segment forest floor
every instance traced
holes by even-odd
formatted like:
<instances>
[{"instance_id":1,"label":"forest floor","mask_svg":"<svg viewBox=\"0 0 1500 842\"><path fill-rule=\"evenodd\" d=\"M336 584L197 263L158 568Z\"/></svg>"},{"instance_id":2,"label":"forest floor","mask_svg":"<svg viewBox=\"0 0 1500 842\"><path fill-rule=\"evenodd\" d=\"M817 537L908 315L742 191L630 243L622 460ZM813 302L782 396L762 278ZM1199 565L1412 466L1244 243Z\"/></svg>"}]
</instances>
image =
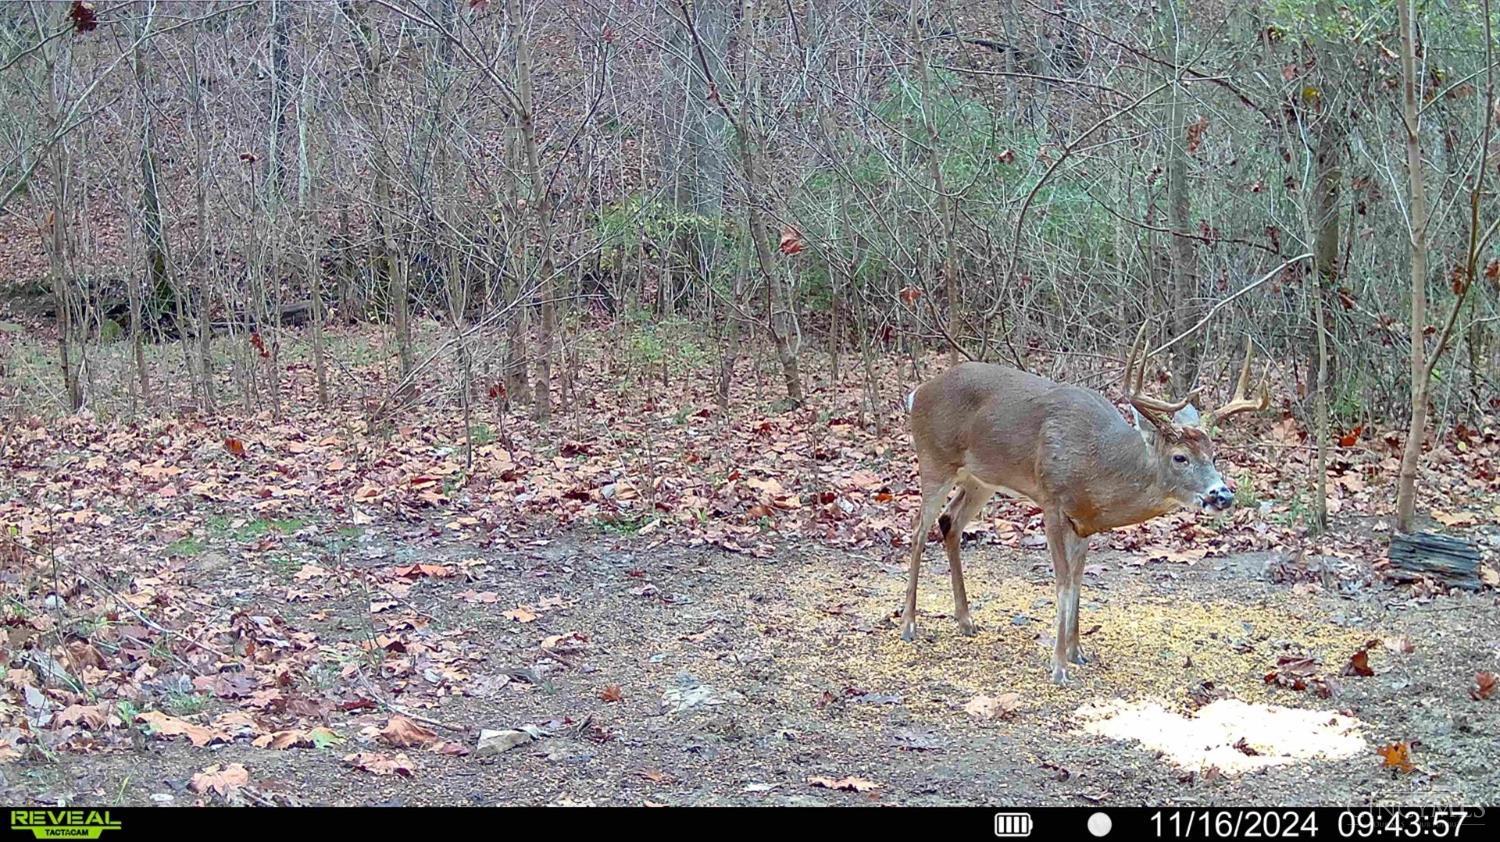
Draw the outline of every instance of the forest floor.
<instances>
[{"instance_id":1,"label":"forest floor","mask_svg":"<svg viewBox=\"0 0 1500 842\"><path fill-rule=\"evenodd\" d=\"M168 715L131 744L0 765L0 801L36 803L180 804L208 800L317 804L1276 804L1492 804L1500 794L1500 705L1470 696L1476 670L1500 660L1494 593L1414 599L1409 590L1378 586L1341 594L1314 583L1275 583L1268 556L1144 564L1106 552L1089 567L1082 622L1093 661L1062 689L1049 684L1046 663L1052 613L1050 570L1042 552L982 547L967 552L978 637L961 637L953 625L941 551L930 549L919 641L904 644L894 626L905 578L902 568L787 542L767 559L628 539L563 536L516 551L496 552L461 541L433 544L430 530L358 535L337 563L313 569L284 559L321 551L320 527L310 523L283 542L284 556L250 552L231 534L173 565L167 577L200 610L227 616L245 610L263 646L317 651L322 684L364 687L330 705L289 687L268 692L217 673L158 692ZM1315 659L1311 672L1333 684L1330 698L1267 683L1265 676L1288 654ZM488 757L474 752L482 729L522 731L527 742ZM1341 676L1352 657L1370 643L1370 676ZM381 657L355 665L334 655L366 647L373 637ZM1386 762L1382 746L1407 743L1412 770ZM1193 726L1178 716L1222 722L1168 746L1159 737L1184 736ZM1112 714L1122 733L1088 728Z\"/></svg>"},{"instance_id":2,"label":"forest floor","mask_svg":"<svg viewBox=\"0 0 1500 842\"><path fill-rule=\"evenodd\" d=\"M1053 586L1034 506L997 500L966 535L966 571L979 635L957 634L942 550L928 546L918 641L901 642L896 627L916 491L898 398L918 375L890 354L872 384L810 370L808 407L776 405L773 371L743 366L727 409L712 400L711 355L673 335L615 337L623 361L593 350L549 430L489 402L462 414L437 373L421 383L422 403L382 415L390 358L368 335L334 335L339 395L365 395L316 410L305 346L283 348L280 415L265 404L200 414L183 393L179 353L166 348L151 375L169 411L133 413L128 353L96 354L90 413L40 412L54 393L45 342L2 332L0 449L0 802L142 804L1323 804L1492 803L1500 798L1500 621L1496 621L1500 438L1495 425L1443 427L1429 446L1420 485L1429 527L1465 535L1482 547L1484 590L1390 583L1384 562L1398 434L1361 428L1342 434L1328 468L1332 531L1307 534L1310 444L1286 405L1242 426L1219 446L1220 470L1239 481L1240 504L1230 516L1175 515L1096 537L1083 589L1083 646L1095 659L1061 689L1048 682Z\"/></svg>"}]
</instances>

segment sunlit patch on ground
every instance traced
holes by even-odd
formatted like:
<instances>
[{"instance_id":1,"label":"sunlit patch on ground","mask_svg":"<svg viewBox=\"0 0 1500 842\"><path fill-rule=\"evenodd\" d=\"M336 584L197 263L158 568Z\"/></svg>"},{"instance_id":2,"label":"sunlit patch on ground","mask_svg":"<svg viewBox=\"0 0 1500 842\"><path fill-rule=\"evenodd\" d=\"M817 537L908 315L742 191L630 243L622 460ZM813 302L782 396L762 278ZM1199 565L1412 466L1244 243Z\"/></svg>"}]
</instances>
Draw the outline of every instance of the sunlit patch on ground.
<instances>
[{"instance_id":1,"label":"sunlit patch on ground","mask_svg":"<svg viewBox=\"0 0 1500 842\"><path fill-rule=\"evenodd\" d=\"M1215 767L1227 775L1273 766L1302 762L1339 760L1368 752L1359 720L1329 711L1289 708L1277 705L1248 703L1235 699L1221 699L1185 716L1154 702L1113 700L1087 703L1074 714L1085 731L1118 740L1133 741L1160 753L1183 769L1199 771Z\"/></svg>"},{"instance_id":2,"label":"sunlit patch on ground","mask_svg":"<svg viewBox=\"0 0 1500 842\"><path fill-rule=\"evenodd\" d=\"M830 631L827 651L816 653L817 663L791 673L855 687L866 693L901 695L905 709L916 715L953 715L974 695L1016 692L1023 696L1021 711L1067 713L1088 698L1160 699L1179 705L1224 698L1298 705L1319 703L1315 696L1268 685L1264 678L1283 654L1317 658L1324 675L1337 676L1352 654L1379 631L1335 624L1307 598L1287 590L1266 601L1203 598L1201 587L1182 586L1183 597L1143 579L1116 583L1114 588L1085 587L1081 617L1082 645L1091 663L1071 669L1071 685L1059 688L1050 682L1049 660L1054 619L1053 586L1018 576L1020 559L988 558L971 562L967 576L977 636L961 636L953 620L948 578L941 565L927 565L919 594L919 638L911 644L900 639L894 617L903 599L904 577L884 576L863 591L863 600L849 608L866 621L863 630ZM818 607L836 599L813 583L799 582L788 593L806 623L828 626Z\"/></svg>"}]
</instances>

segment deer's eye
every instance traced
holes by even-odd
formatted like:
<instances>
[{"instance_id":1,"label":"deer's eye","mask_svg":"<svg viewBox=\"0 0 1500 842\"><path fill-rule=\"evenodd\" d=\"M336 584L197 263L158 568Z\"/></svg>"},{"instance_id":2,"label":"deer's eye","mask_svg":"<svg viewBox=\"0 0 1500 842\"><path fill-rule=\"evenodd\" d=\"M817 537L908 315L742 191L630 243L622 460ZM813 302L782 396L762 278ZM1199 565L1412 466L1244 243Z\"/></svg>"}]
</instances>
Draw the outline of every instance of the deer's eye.
<instances>
[{"instance_id":1,"label":"deer's eye","mask_svg":"<svg viewBox=\"0 0 1500 842\"><path fill-rule=\"evenodd\" d=\"M1178 453L1173 456L1173 461L1178 464L1184 464L1188 462L1188 457L1184 454Z\"/></svg>"}]
</instances>

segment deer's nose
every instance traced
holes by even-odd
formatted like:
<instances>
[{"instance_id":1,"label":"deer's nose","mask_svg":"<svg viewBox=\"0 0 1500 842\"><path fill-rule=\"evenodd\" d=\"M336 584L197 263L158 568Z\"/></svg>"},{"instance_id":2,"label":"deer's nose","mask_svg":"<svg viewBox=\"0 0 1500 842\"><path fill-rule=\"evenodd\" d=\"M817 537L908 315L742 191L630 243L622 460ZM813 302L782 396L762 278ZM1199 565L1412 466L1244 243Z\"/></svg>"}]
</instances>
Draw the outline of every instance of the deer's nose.
<instances>
[{"instance_id":1,"label":"deer's nose","mask_svg":"<svg viewBox=\"0 0 1500 842\"><path fill-rule=\"evenodd\" d=\"M1234 492L1222 482L1209 490L1205 495L1205 501L1215 509L1228 509L1234 504Z\"/></svg>"}]
</instances>

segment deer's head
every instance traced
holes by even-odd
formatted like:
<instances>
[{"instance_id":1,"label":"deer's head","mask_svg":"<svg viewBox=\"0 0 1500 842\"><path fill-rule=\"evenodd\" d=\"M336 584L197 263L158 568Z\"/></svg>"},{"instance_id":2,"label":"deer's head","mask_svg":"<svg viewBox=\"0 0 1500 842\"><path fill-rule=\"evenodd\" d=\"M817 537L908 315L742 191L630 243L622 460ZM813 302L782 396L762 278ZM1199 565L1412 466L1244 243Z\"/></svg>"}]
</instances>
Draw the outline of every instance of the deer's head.
<instances>
[{"instance_id":1,"label":"deer's head","mask_svg":"<svg viewBox=\"0 0 1500 842\"><path fill-rule=\"evenodd\" d=\"M1246 337L1246 354L1231 400L1219 409L1201 414L1195 407L1196 391L1175 402L1158 400L1142 394L1146 359L1143 327L1126 361L1125 391L1132 405L1136 424L1154 461L1158 484L1168 499L1185 506L1197 505L1204 512L1222 512L1233 506L1234 493L1215 466L1211 433L1219 422L1238 412L1264 409L1269 403L1268 389L1263 382L1256 398L1247 398L1251 358L1250 338ZM1138 367L1136 353L1141 353Z\"/></svg>"}]
</instances>

